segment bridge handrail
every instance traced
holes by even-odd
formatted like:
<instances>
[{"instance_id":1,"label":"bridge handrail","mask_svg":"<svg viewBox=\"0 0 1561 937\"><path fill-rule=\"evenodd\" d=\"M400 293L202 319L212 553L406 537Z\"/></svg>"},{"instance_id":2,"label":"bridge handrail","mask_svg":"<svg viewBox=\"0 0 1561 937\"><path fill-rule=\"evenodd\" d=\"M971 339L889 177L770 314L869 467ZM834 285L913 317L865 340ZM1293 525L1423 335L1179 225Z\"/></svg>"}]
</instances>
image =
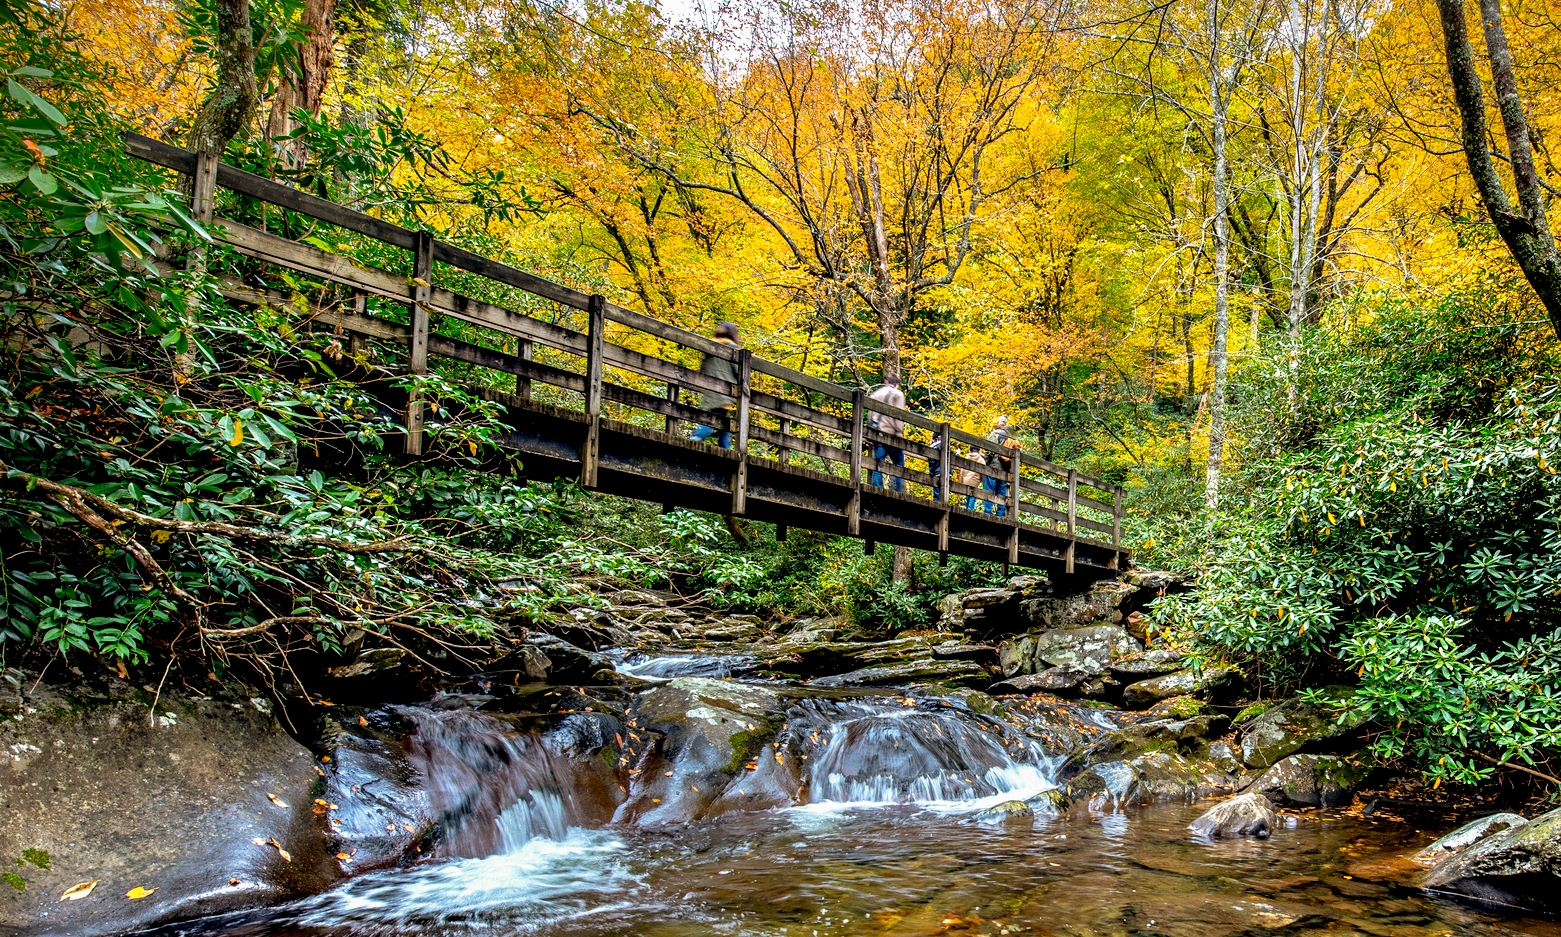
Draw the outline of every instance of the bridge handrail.
<instances>
[{"instance_id":1,"label":"bridge handrail","mask_svg":"<svg viewBox=\"0 0 1561 937\"><path fill-rule=\"evenodd\" d=\"M1120 546L1122 488L993 441L750 353L351 208L219 162L209 163L208 195L218 185L414 253L423 279L413 279L414 326L402 326L366 314L319 311L322 319L352 326L371 336L417 341L419 314L426 352L514 374L527 383L536 380L586 394L588 416L593 396L667 416L669 433L675 420L725 423L742 439L754 438L786 453L793 450L848 465L853 481L860 482L864 470L882 471L922 485L1006 504L1016 522L1027 512L1066 526L1070 538L1082 528L1108 534L1111 546ZM738 386L679 364L607 341L589 328L585 334L431 285L432 263L437 261L699 352L738 362L744 378ZM409 283L404 277L354 263L347 257L224 220L226 238L252 257L298 269L395 302L409 302ZM520 338L527 351L518 356L427 332L427 314L426 309ZM125 135L127 154L199 179L202 166L195 153L132 132ZM747 374L758 373L854 406L851 419L752 388ZM881 442L941 468L940 476L862 456L864 442ZM729 418L683 404L675 398L682 390L714 392L739 399L738 413ZM863 425L868 412L891 417L919 429L942 434L941 448ZM601 380L603 365L666 383L667 399ZM587 360L585 375L530 360L532 342ZM1002 495L958 482L954 468L989 477L1008 476L1008 491ZM789 422L854 439L845 450L821 440L786 433ZM223 293L236 298L265 295L266 291L231 282L223 285ZM985 466L957 453L954 442L989 454ZM1066 479L1065 489L1023 475L1022 468ZM752 410L780 420L780 432L752 422ZM1081 507L1106 513L1110 527L1077 513ZM1079 491L1087 487L1113 496L1109 503ZM1042 495L1054 508L1023 499L1024 492Z\"/></svg>"}]
</instances>

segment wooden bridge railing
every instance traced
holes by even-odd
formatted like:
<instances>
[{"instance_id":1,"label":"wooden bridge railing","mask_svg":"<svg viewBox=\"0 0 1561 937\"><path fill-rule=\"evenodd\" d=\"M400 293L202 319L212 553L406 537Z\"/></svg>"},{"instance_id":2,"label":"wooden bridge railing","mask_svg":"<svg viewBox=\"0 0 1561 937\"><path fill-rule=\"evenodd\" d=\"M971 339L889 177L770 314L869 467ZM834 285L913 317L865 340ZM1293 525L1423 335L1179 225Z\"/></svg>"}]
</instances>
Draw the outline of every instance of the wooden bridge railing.
<instances>
[{"instance_id":1,"label":"wooden bridge railing","mask_svg":"<svg viewBox=\"0 0 1561 937\"><path fill-rule=\"evenodd\" d=\"M861 493L872 473L902 481L904 496L935 503L945 512L938 531L938 549L947 551L949 511L964 508L1005 516L1010 561L1018 561L1019 525L1045 528L1068 541L1063 559L1072 572L1074 540L1120 550L1123 491L1111 484L918 414L872 400L862 390L844 387L460 248L432 237L137 134L127 134L127 153L192 177L195 214L241 254L346 287L351 301L312 309L315 319L352 334L355 352L363 336L404 344L409 372L426 373L431 355L514 376L514 396L583 411L589 428L581 454L581 482L589 488L597 482L596 441L604 412L617 413L632 422L658 421L669 435L688 422L731 432L738 460L729 511L744 513L748 460L755 456L840 477L854 488L846 532L859 535ZM411 276L368 265L308 243L213 216L217 186L411 253ZM583 330L495 304L464 295L435 282L440 265L583 314ZM223 292L233 299L262 305L287 306L288 297L236 281L224 281ZM736 361L739 380L734 384L703 374L691 363L695 353ZM415 456L423 449L422 402L412 397L405 413L405 449ZM731 411L701 409L684 398L708 392L736 400ZM433 316L477 328L459 338L434 330ZM873 444L903 450L905 467L867 454ZM370 302L399 307L407 323L370 314ZM903 436L877 430L877 415L904 422ZM1001 484L966 484L969 474Z\"/></svg>"}]
</instances>

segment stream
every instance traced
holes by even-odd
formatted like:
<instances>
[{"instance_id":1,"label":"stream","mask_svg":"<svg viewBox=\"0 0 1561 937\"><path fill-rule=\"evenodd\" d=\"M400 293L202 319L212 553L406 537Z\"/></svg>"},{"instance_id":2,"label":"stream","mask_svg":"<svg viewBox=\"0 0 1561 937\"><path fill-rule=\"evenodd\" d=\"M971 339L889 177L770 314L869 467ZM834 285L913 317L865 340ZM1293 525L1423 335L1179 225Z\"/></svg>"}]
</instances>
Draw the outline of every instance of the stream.
<instances>
[{"instance_id":1,"label":"stream","mask_svg":"<svg viewBox=\"0 0 1561 937\"><path fill-rule=\"evenodd\" d=\"M1405 858L1436 836L1386 810L1312 810L1287 813L1270 840L1199 841L1186 828L1209 804L1117 808L1108 801L1057 809L1049 798L1061 759L1031 734L966 711L908 708L884 697L805 699L790 711L791 722L818 732L796 805L725 813L715 819L662 825L595 818L571 788L577 776L550 736L522 733L481 713L404 709L417 725L426 788L444 818L436 857L347 879L329 891L293 903L165 927L159 937L435 937L464 935L837 937L841 935L1174 935L1325 934L1386 936L1561 934L1561 926L1439 900L1414 887L1423 870ZM625 661L643 675L733 672L695 659ZM1018 800L1034 806L1016 817L988 809Z\"/></svg>"}]
</instances>

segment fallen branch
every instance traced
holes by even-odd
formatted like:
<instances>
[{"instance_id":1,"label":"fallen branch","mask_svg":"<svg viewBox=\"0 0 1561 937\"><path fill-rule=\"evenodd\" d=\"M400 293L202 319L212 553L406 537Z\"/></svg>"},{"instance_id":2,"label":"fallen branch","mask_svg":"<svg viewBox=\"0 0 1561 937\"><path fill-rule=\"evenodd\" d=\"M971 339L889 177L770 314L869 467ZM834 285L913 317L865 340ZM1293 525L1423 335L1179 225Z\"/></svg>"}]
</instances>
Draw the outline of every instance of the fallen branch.
<instances>
[{"instance_id":1,"label":"fallen branch","mask_svg":"<svg viewBox=\"0 0 1561 937\"><path fill-rule=\"evenodd\" d=\"M1503 760L1498 760L1479 752L1471 752L1475 757L1495 766L1511 768L1531 775L1561 787L1561 779L1528 767Z\"/></svg>"}]
</instances>

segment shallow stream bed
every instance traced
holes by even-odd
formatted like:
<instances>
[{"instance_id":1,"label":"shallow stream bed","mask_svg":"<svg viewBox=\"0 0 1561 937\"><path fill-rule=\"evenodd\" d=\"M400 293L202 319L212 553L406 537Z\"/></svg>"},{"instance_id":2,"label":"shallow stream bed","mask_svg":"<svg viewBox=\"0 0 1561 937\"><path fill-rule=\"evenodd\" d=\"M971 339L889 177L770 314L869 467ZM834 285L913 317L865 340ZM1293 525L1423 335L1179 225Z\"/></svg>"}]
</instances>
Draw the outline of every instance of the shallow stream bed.
<instances>
[{"instance_id":1,"label":"shallow stream bed","mask_svg":"<svg viewBox=\"0 0 1561 937\"><path fill-rule=\"evenodd\" d=\"M580 937L731 935L826 937L845 935L1171 935L1183 937L1272 934L1318 934L1429 937L1433 935L1561 935L1558 923L1479 910L1426 895L1414 886L1422 870L1404 858L1436 835L1386 813L1367 818L1341 811L1306 811L1268 840L1197 841L1186 828L1205 806L1167 806L999 823L974 823L967 803L911 805L823 804L742 815L677 829L571 829L560 839L536 838L500 856L435 862L367 875L294 905L169 928L161 933L207 937L400 937L404 935L566 935Z\"/></svg>"}]
</instances>

